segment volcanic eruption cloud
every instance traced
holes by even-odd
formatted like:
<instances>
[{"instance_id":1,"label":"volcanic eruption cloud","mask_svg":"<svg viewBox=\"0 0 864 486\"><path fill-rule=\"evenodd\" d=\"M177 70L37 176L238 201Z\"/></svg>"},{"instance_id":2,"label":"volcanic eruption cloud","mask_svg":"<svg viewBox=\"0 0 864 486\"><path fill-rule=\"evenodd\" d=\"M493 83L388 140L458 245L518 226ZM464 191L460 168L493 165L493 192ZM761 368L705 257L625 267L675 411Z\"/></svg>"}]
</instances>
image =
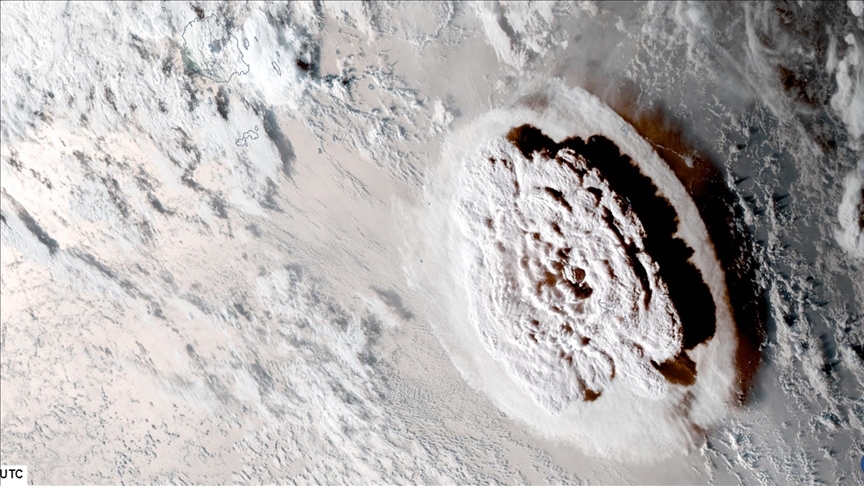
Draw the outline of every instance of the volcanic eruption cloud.
<instances>
[{"instance_id":1,"label":"volcanic eruption cloud","mask_svg":"<svg viewBox=\"0 0 864 486\"><path fill-rule=\"evenodd\" d=\"M705 431L728 414L741 394L741 378L737 364L739 337L727 289L726 272L698 207L673 170L629 124L590 93L556 84L512 109L494 111L449 139L440 169L428 182L422 217L416 218L418 240L407 253L408 273L416 287L428 290L433 325L456 367L470 384L487 394L498 408L548 438L577 445L588 454L621 461L649 462L690 450L701 441Z\"/></svg>"}]
</instances>

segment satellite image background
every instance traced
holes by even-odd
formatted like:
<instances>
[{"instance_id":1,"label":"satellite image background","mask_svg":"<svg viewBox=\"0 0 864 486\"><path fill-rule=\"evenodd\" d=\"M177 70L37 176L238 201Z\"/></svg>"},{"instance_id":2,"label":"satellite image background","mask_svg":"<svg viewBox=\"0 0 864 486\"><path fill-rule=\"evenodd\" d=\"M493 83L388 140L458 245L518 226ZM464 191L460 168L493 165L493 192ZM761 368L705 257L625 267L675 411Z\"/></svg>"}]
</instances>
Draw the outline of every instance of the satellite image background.
<instances>
[{"instance_id":1,"label":"satellite image background","mask_svg":"<svg viewBox=\"0 0 864 486\"><path fill-rule=\"evenodd\" d=\"M864 428L864 2L602 2L34 3L4 2L0 7L0 437L1 463L27 465L31 483L324 483L861 484ZM759 358L750 383L727 383L703 421L682 397L678 408L654 406L667 391L633 402L613 401L629 392L612 387L595 402L575 400L583 425L612 423L596 433L550 425L555 411L522 399L525 388L507 386L503 376L537 376L518 367L526 361L493 352L497 337L478 338L476 305L485 297L453 268L449 227L469 193L451 194L442 181L463 180L457 166L473 167L479 149L519 158L502 140L508 128L537 123L556 143L571 135L605 134L621 147L650 147L662 157L713 164L735 204L733 225L745 233L764 323L737 322L754 330ZM702 352L698 378L723 364ZM616 404L627 421L613 422L608 403Z\"/></svg>"}]
</instances>

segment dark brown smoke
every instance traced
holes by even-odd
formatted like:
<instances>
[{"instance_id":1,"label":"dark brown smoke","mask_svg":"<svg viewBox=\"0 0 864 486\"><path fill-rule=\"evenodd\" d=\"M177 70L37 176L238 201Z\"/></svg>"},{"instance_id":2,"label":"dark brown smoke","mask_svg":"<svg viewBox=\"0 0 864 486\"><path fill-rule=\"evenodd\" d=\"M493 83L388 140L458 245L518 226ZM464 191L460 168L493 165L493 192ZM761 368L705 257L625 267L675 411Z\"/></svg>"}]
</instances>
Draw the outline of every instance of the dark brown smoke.
<instances>
[{"instance_id":1,"label":"dark brown smoke","mask_svg":"<svg viewBox=\"0 0 864 486\"><path fill-rule=\"evenodd\" d=\"M739 402L745 402L761 360L761 348L766 338L766 301L763 290L757 282L753 240L743 220L743 209L740 202L730 189L721 170L722 165L711 157L701 142L688 132L687 126L679 121L661 104L646 106L638 102L637 88L625 86L614 92L602 89L599 83L587 83L594 86L589 91L603 94L599 96L634 128L641 137L648 141L673 171L695 203L706 226L717 256L725 273L729 301L737 331L738 341L736 359L739 381Z\"/></svg>"}]
</instances>

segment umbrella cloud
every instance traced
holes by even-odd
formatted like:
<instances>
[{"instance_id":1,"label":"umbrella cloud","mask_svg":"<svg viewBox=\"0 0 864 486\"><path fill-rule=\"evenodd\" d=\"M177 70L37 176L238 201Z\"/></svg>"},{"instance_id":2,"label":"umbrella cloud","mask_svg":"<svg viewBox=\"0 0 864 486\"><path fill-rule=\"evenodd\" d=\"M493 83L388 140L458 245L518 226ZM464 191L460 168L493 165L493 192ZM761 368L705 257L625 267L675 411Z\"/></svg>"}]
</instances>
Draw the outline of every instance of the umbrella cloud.
<instances>
[{"instance_id":1,"label":"umbrella cloud","mask_svg":"<svg viewBox=\"0 0 864 486\"><path fill-rule=\"evenodd\" d=\"M523 389L548 411L557 413L575 400L596 400L614 378L625 380L640 395L654 400L666 395L668 383L691 386L696 380L695 362L684 352L714 335L715 307L708 288L697 269L687 260L694 252L674 234L678 225L673 207L658 193L654 184L605 137L571 138L557 144L536 128L526 124L511 130L505 139L494 140L479 155L468 160L463 175L459 212L465 237L476 242L477 255L467 272L471 301L471 318L491 355L500 360Z\"/></svg>"},{"instance_id":2,"label":"umbrella cloud","mask_svg":"<svg viewBox=\"0 0 864 486\"><path fill-rule=\"evenodd\" d=\"M414 219L421 239L408 248L408 276L425 287L435 302L449 302L435 329L456 366L468 382L488 395L503 412L524 422L543 436L575 444L590 454L622 461L650 462L689 450L741 400L758 359L736 319L757 330L760 324L738 309L740 302L753 302L727 287L750 279L745 266L729 270L731 249L747 243L743 235L728 235L730 212L716 212L709 202L703 205L692 179L723 183L704 160L688 165L662 159L641 133L640 118L629 124L607 105L589 93L554 83L508 110L496 110L452 136L445 148L441 172L430 180L423 217Z\"/></svg>"}]
</instances>

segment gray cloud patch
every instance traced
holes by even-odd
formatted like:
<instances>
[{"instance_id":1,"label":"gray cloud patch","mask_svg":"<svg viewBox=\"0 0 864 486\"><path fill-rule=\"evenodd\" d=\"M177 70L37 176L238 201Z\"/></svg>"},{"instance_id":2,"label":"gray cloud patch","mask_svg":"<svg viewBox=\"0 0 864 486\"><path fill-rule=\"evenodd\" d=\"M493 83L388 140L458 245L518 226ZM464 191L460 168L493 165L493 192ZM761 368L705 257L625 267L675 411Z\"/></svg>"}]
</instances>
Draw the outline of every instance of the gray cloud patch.
<instances>
[{"instance_id":1,"label":"gray cloud patch","mask_svg":"<svg viewBox=\"0 0 864 486\"><path fill-rule=\"evenodd\" d=\"M29 213L27 210L4 191L4 192L23 224L37 239L37 240L48 248L50 254L53 255L59 250L59 243L49 235L36 221Z\"/></svg>"},{"instance_id":2,"label":"gray cloud patch","mask_svg":"<svg viewBox=\"0 0 864 486\"><path fill-rule=\"evenodd\" d=\"M384 302L387 306L399 315L402 319L409 320L415 317L411 311L404 307L401 296L399 296L394 290L387 290L371 287L371 288Z\"/></svg>"},{"instance_id":3,"label":"gray cloud patch","mask_svg":"<svg viewBox=\"0 0 864 486\"><path fill-rule=\"evenodd\" d=\"M291 142L284 134L279 126L276 115L272 109L268 108L262 108L263 127L266 135L275 145L282 161L282 169L284 174L289 178L292 176L293 168L296 158Z\"/></svg>"}]
</instances>

